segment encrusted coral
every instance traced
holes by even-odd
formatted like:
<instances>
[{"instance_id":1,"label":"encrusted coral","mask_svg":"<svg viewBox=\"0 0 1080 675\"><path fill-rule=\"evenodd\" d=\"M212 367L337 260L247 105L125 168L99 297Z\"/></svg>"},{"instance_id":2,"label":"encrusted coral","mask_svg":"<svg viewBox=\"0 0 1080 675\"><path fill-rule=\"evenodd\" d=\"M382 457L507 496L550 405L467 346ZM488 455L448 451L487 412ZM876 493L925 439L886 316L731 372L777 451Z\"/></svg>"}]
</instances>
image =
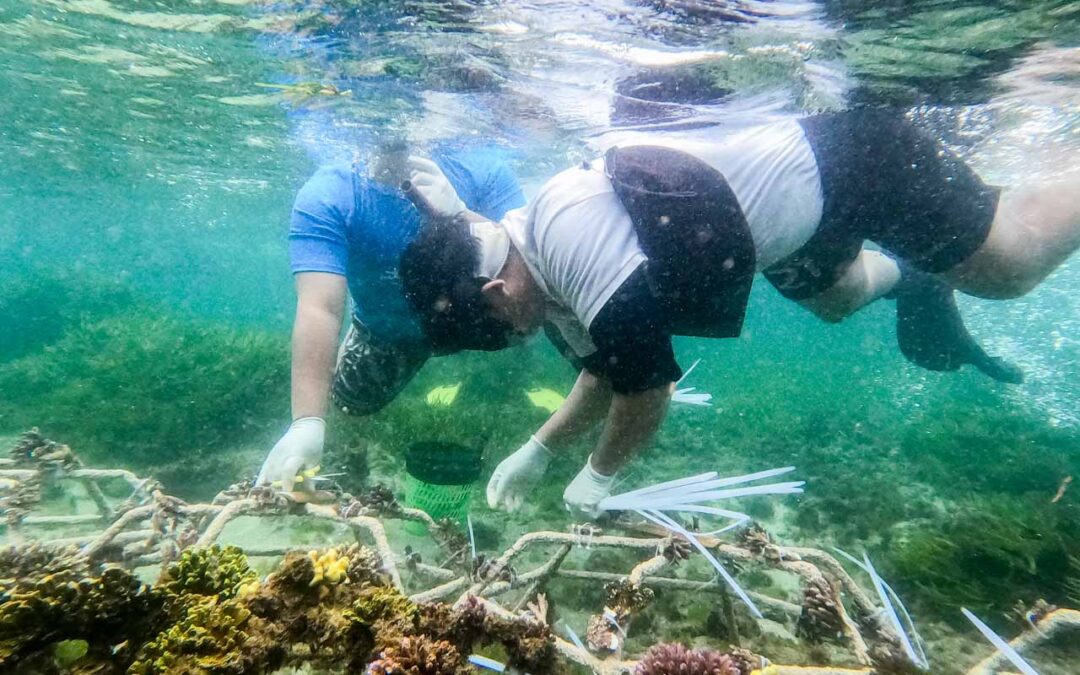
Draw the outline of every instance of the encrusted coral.
<instances>
[{"instance_id":1,"label":"encrusted coral","mask_svg":"<svg viewBox=\"0 0 1080 675\"><path fill-rule=\"evenodd\" d=\"M626 580L621 580L608 583L604 588L607 606L613 608L617 613L634 614L646 608L654 600L655 594L653 590L642 586L637 586Z\"/></svg>"},{"instance_id":2,"label":"encrusted coral","mask_svg":"<svg viewBox=\"0 0 1080 675\"><path fill-rule=\"evenodd\" d=\"M455 647L447 641L433 641L423 636L409 636L401 638L381 651L378 658L368 666L367 672L372 675L454 675L469 672L465 660Z\"/></svg>"},{"instance_id":3,"label":"encrusted coral","mask_svg":"<svg viewBox=\"0 0 1080 675\"><path fill-rule=\"evenodd\" d=\"M450 519L444 518L435 521L435 526L430 533L435 542L445 551L452 556L461 556L468 550L469 542L458 523Z\"/></svg>"},{"instance_id":4,"label":"encrusted coral","mask_svg":"<svg viewBox=\"0 0 1080 675\"><path fill-rule=\"evenodd\" d=\"M232 600L222 600L214 596L206 596L188 604L181 619L160 633L143 647L129 671L133 675L146 675L166 673L245 673L258 671L265 667L270 652L279 649L266 642L260 648L255 648L255 641L245 628L252 613L239 602Z\"/></svg>"},{"instance_id":5,"label":"encrusted coral","mask_svg":"<svg viewBox=\"0 0 1080 675\"><path fill-rule=\"evenodd\" d=\"M659 553L672 563L677 563L689 558L693 549L690 543L684 539L672 537L661 547Z\"/></svg>"},{"instance_id":6,"label":"encrusted coral","mask_svg":"<svg viewBox=\"0 0 1080 675\"><path fill-rule=\"evenodd\" d=\"M726 654L731 661L737 675L751 675L754 671L764 669L768 661L763 657L754 653L747 649L735 647L731 647Z\"/></svg>"},{"instance_id":7,"label":"encrusted coral","mask_svg":"<svg viewBox=\"0 0 1080 675\"><path fill-rule=\"evenodd\" d=\"M39 543L34 543L20 547L10 546L0 550L0 568L3 572L3 576L13 579L21 579L38 578L60 573L83 577L90 576L92 568L89 559L82 555L77 547L69 546L60 548L46 546Z\"/></svg>"},{"instance_id":8,"label":"encrusted coral","mask_svg":"<svg viewBox=\"0 0 1080 675\"><path fill-rule=\"evenodd\" d=\"M375 625L381 622L394 622L399 626L402 632L411 629L419 615L419 610L416 604L392 587L374 586L368 586L361 591L359 596L351 606L350 617L366 625Z\"/></svg>"},{"instance_id":9,"label":"encrusted coral","mask_svg":"<svg viewBox=\"0 0 1080 675\"><path fill-rule=\"evenodd\" d=\"M806 585L803 592L802 610L797 623L797 634L813 642L835 639L842 635L842 622L837 605L837 594L825 578L817 578Z\"/></svg>"},{"instance_id":10,"label":"encrusted coral","mask_svg":"<svg viewBox=\"0 0 1080 675\"><path fill-rule=\"evenodd\" d=\"M340 508L340 516L347 518L355 516L372 514L377 515L383 515L399 513L401 508L392 491L386 486L376 484L354 496Z\"/></svg>"},{"instance_id":11,"label":"encrusted coral","mask_svg":"<svg viewBox=\"0 0 1080 675\"><path fill-rule=\"evenodd\" d=\"M606 614L591 616L587 626L585 643L590 650L603 654L609 654L619 651L623 645L623 638L617 624L617 619Z\"/></svg>"},{"instance_id":12,"label":"encrusted coral","mask_svg":"<svg viewBox=\"0 0 1080 675\"><path fill-rule=\"evenodd\" d=\"M243 587L251 591L251 583L258 580L258 575L250 569L246 556L242 550L235 546L221 547L215 545L207 548L188 549L181 554L178 560L169 567L159 582L159 587L174 595L191 594L210 596L217 596L223 599L230 599L236 596Z\"/></svg>"},{"instance_id":13,"label":"encrusted coral","mask_svg":"<svg viewBox=\"0 0 1080 675\"><path fill-rule=\"evenodd\" d=\"M691 649L679 644L659 644L649 649L640 660L634 671L636 675L740 675L740 672L729 656L711 649Z\"/></svg>"},{"instance_id":14,"label":"encrusted coral","mask_svg":"<svg viewBox=\"0 0 1080 675\"><path fill-rule=\"evenodd\" d=\"M36 427L22 433L8 456L21 466L35 466L49 470L68 469L78 468L80 464L77 458L68 446L46 439Z\"/></svg>"},{"instance_id":15,"label":"encrusted coral","mask_svg":"<svg viewBox=\"0 0 1080 675\"><path fill-rule=\"evenodd\" d=\"M554 672L556 668L554 636L549 627L538 622L515 619L506 619L488 613L484 621L484 641L499 642L508 654L508 665L532 674L537 675Z\"/></svg>"},{"instance_id":16,"label":"encrusted coral","mask_svg":"<svg viewBox=\"0 0 1080 675\"><path fill-rule=\"evenodd\" d=\"M54 561L43 561L43 549L33 548L26 559L20 560L18 554L8 551L3 558L19 575L0 579L0 669L21 661L63 640L84 640L102 650L130 641L139 641L150 632L159 615L161 600L158 594L144 586L129 572L116 568L98 570L79 555L58 555Z\"/></svg>"},{"instance_id":17,"label":"encrusted coral","mask_svg":"<svg viewBox=\"0 0 1080 675\"><path fill-rule=\"evenodd\" d=\"M439 603L426 603L418 606L419 613L417 624L418 632L440 639L447 640L462 648L469 647L481 640L485 634L486 609L475 597L471 596L455 608Z\"/></svg>"},{"instance_id":18,"label":"encrusted coral","mask_svg":"<svg viewBox=\"0 0 1080 675\"><path fill-rule=\"evenodd\" d=\"M308 552L308 556L312 563L312 578L308 585L315 586L321 584L332 586L348 580L348 572L350 561L347 556L343 556L337 548L329 548L322 552L312 550Z\"/></svg>"}]
</instances>

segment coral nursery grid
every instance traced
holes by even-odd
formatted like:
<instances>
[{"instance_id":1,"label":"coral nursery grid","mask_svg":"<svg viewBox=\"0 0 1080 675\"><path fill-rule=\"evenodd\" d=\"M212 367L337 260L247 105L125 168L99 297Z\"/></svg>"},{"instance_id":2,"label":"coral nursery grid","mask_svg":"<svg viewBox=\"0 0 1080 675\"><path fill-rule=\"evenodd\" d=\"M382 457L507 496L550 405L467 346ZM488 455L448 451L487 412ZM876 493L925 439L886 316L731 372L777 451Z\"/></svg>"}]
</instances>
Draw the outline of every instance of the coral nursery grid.
<instances>
[{"instance_id":1,"label":"coral nursery grid","mask_svg":"<svg viewBox=\"0 0 1080 675\"><path fill-rule=\"evenodd\" d=\"M595 673L721 673L733 675L800 673L914 673L895 630L881 619L881 610L830 553L812 548L780 546L756 525L744 528L726 540L700 534L697 539L717 557L742 571L752 567L784 571L800 580L803 602L798 605L747 589L769 619L791 624L807 644L827 642L843 648L837 663L780 665L745 648L724 652L658 643L642 654L626 654L625 643L636 616L651 603L656 590L686 594L688 602L710 593L731 613L731 599L716 580L678 578L665 573L697 553L686 541L661 528L623 516L601 530L591 525L525 534L498 556L476 555L456 524L434 520L425 512L400 505L389 490L376 487L356 496L332 491L285 493L246 484L232 485L210 503L190 504L164 493L156 481L123 470L87 468L67 446L45 439L35 430L25 433L0 463L0 507L9 546L0 555L0 666L55 659L72 640L79 645L72 669L88 662L104 673L261 672L305 664L348 672L471 673L469 664L492 662L470 652L493 646L511 670L530 673L563 672L573 664ZM318 550L221 547L217 542L227 524L243 515L271 521L286 516L333 522L350 531L354 540ZM550 625L544 585L558 579L604 585L605 602L590 619L584 642L575 635L557 636ZM1046 607L1032 615L1031 627L1009 643L1018 652L1026 652L1080 626L1080 611ZM638 554L639 562L627 571L576 570L565 563L573 547L617 549ZM411 547L395 548L383 524L393 520L420 522L445 562L427 565ZM58 513L40 508L49 489L79 482L96 511L92 513ZM247 564L257 558L280 558L275 570L262 580ZM1004 656L994 651L968 672L973 675L1006 665ZM544 552L541 563L525 571L514 566L526 553ZM126 483L126 498L109 497L104 481ZM82 528L77 536L49 537L65 526ZM139 581L135 571L158 576L153 586Z\"/></svg>"}]
</instances>

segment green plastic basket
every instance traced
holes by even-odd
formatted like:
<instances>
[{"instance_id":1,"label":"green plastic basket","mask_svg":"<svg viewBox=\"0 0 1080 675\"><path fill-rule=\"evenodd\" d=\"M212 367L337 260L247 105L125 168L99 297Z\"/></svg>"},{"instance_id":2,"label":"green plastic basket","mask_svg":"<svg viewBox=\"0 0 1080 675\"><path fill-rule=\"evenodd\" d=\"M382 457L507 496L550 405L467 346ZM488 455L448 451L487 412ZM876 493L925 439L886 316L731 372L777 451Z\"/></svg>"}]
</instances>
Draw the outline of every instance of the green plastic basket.
<instances>
[{"instance_id":1,"label":"green plastic basket","mask_svg":"<svg viewBox=\"0 0 1080 675\"><path fill-rule=\"evenodd\" d=\"M405 455L407 476L406 481L405 505L425 511L434 519L448 519L458 522L464 522L468 511L472 488L481 473L482 450L456 444L436 441L425 441L410 446ZM405 528L412 534L424 534L425 528L421 523L408 523Z\"/></svg>"}]
</instances>

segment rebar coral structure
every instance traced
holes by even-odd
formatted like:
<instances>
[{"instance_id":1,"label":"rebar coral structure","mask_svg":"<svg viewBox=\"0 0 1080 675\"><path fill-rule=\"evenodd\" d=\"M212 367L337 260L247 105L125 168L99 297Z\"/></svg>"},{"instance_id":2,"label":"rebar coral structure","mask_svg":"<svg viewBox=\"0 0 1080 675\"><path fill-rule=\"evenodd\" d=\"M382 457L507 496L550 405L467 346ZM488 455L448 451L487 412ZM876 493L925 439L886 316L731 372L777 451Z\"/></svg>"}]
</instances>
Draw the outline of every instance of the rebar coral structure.
<instances>
[{"instance_id":1,"label":"rebar coral structure","mask_svg":"<svg viewBox=\"0 0 1080 675\"><path fill-rule=\"evenodd\" d=\"M672 573L698 555L696 548L657 524L624 515L600 530L593 525L524 534L498 556L472 555L460 528L399 504L388 490L376 488L359 495L325 492L287 494L243 483L230 486L209 503L190 504L165 493L158 482L123 470L87 468L69 448L29 431L0 463L0 509L9 546L0 555L0 669L12 659L54 658L60 643L85 641L90 658L97 638L127 651L110 655L132 673L260 672L303 663L346 672L468 673L471 650L490 647L515 670L537 674L560 671L572 663L598 674L662 672L677 660L687 671L767 674L888 672L905 659L901 640L879 616L880 609L831 554L819 549L781 546L755 525L724 539L694 532L697 542L737 574L752 567L790 573L802 583L801 604L746 588L767 619L784 624L808 643L828 642L837 647L836 664L778 665L746 649L692 650L657 642L646 654L626 654L626 638L657 593L685 593L688 598L713 597L732 622L735 611L722 582ZM221 547L226 526L244 517L268 526L286 517L334 523L348 539L314 550L282 546ZM555 581L604 586L606 605L595 609L584 644L560 638L551 630L544 590ZM1043 614L1011 644L1024 652L1080 626L1080 612L1059 609ZM637 553L637 563L624 572L572 566L571 552L580 547ZM394 547L394 520L422 523L441 564L428 564L412 546ZM93 512L61 513L46 507L48 489L70 483ZM281 559L268 578L254 573L248 561ZM969 675L991 673L1003 660L990 654Z\"/></svg>"}]
</instances>

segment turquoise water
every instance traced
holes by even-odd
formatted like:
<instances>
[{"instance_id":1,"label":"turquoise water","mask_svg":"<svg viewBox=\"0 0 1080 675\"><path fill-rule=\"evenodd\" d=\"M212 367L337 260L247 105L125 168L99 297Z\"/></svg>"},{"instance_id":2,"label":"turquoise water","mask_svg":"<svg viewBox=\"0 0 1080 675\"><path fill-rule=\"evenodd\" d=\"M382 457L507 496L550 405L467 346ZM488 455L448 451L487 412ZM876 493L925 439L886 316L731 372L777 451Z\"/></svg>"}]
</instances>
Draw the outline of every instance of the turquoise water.
<instances>
[{"instance_id":1,"label":"turquoise water","mask_svg":"<svg viewBox=\"0 0 1080 675\"><path fill-rule=\"evenodd\" d=\"M76 449L88 463L154 474L176 495L199 500L256 471L263 455L288 423L288 338L294 299L284 240L294 192L320 162L368 155L376 143L403 134L422 148L447 138L474 137L506 146L528 195L547 177L579 160L612 130L702 122L741 123L863 103L899 105L973 164L988 181L1004 184L1053 176L1080 154L1080 8L1069 2L755 2L607 1L584 3L189 0L5 0L0 12L0 436L35 427ZM680 363L703 359L690 384L715 395L714 408L673 410L657 439L626 477L635 486L704 470L735 472L793 463L810 483L805 497L752 512L786 542L866 548L943 645L961 630L954 608L964 603L1004 626L1012 603L1044 597L1060 605L1080 606L1080 494L1075 486L1051 504L1063 480L1080 472L1080 322L1074 299L1080 272L1071 261L1031 295L1006 304L964 300L965 317L988 349L1023 366L1026 384L1007 388L968 372L935 375L909 367L894 348L892 307L881 302L838 326L824 325L759 283L739 341L678 340ZM458 356L431 362L395 403L369 420L331 418L327 460L350 489L377 480L402 487L402 449L415 440L437 437L484 446L489 470L547 417L523 393L538 386L567 393L574 375L544 342L506 353ZM552 465L550 485L524 514L495 515L476 496L473 512L493 551L522 530L567 527L559 495L579 467L578 459ZM687 96L628 97L634 83L661 77L680 82ZM424 397L434 386L465 382L451 408L432 408ZM704 629L689 620L671 623L679 638L704 639ZM1058 662L1042 672L1080 672Z\"/></svg>"}]
</instances>

